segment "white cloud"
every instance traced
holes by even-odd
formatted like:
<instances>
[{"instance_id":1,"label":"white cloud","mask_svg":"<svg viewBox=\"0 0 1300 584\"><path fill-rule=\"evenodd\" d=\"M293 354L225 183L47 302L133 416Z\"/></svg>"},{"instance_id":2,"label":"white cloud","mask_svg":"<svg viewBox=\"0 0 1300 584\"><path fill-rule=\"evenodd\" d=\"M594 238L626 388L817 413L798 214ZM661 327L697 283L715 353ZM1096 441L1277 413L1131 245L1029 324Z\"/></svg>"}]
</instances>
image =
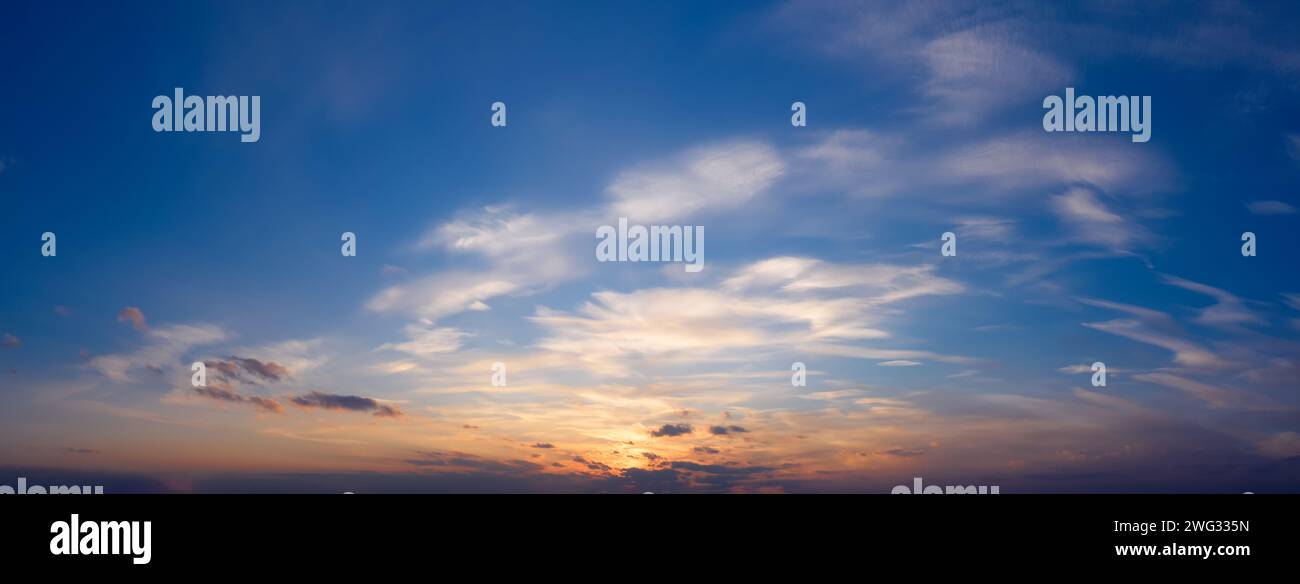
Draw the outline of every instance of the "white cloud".
<instances>
[{"instance_id":1,"label":"white cloud","mask_svg":"<svg viewBox=\"0 0 1300 584\"><path fill-rule=\"evenodd\" d=\"M1025 40L1032 37L1022 33L1026 23L1009 16L1012 11L991 8L976 2L935 3L927 2L833 4L809 2L787 3L774 11L772 21L783 28L794 28L799 38L820 51L870 72L873 78L894 73L918 82L917 91L929 101L920 111L926 117L941 123L975 123L1002 109L1035 101L1052 89L1059 90L1074 76L1071 68Z\"/></svg>"},{"instance_id":2,"label":"white cloud","mask_svg":"<svg viewBox=\"0 0 1300 584\"><path fill-rule=\"evenodd\" d=\"M963 286L957 282L937 276L935 266L926 264L910 266L883 264L837 264L810 258L783 256L756 262L744 267L722 284L725 289L736 290L776 287L788 292L806 292L844 288L862 288L864 295L860 297L872 305L894 302L917 296L955 294L963 291Z\"/></svg>"},{"instance_id":3,"label":"white cloud","mask_svg":"<svg viewBox=\"0 0 1300 584\"><path fill-rule=\"evenodd\" d=\"M953 33L928 41L920 53L930 75L923 85L923 92L937 103L929 114L940 122L968 124L980 121L991 113L1005 108L1039 99L1048 92L1063 90L1073 75L1070 68L1048 55L1017 43L1007 35L990 28L976 28Z\"/></svg>"},{"instance_id":4,"label":"white cloud","mask_svg":"<svg viewBox=\"0 0 1300 584\"><path fill-rule=\"evenodd\" d=\"M608 211L611 223L619 217L626 217L634 223L646 224L673 221L697 216L702 212L736 208L749 202L768 188L785 173L785 164L774 148L764 143L748 141L734 141L694 148L666 163L626 171L618 175L608 189L611 200Z\"/></svg>"},{"instance_id":5,"label":"white cloud","mask_svg":"<svg viewBox=\"0 0 1300 584\"><path fill-rule=\"evenodd\" d=\"M627 216L633 223L652 223L688 219L694 222L707 213L736 208L749 203L784 174L784 162L773 148L761 142L737 140L689 149L665 162L645 166L620 173L608 188L608 201L603 207L548 214L519 213L508 207L493 205L425 232L414 247L419 251L441 249L452 255L479 258L482 268L443 271L382 290L367 302L367 309L377 312L404 312L434 320L469 310L488 310L493 299L505 295L527 294L584 275L590 266L576 258L590 258L595 228Z\"/></svg>"},{"instance_id":6,"label":"white cloud","mask_svg":"<svg viewBox=\"0 0 1300 584\"><path fill-rule=\"evenodd\" d=\"M1175 183L1170 165L1158 153L1130 149L1126 141L1086 140L1074 135L1051 135L1041 132L1016 132L949 147L917 147L914 139L857 129L843 129L818 135L810 145L793 148L791 157L799 162L790 169L797 180L791 186L825 190L856 196L879 197L898 195L921 196L933 189L941 189L947 198L958 197L965 203L995 207L1005 212L1007 196L1041 195L1041 189L1084 184L1104 192L1143 195L1171 190Z\"/></svg>"},{"instance_id":7,"label":"white cloud","mask_svg":"<svg viewBox=\"0 0 1300 584\"><path fill-rule=\"evenodd\" d=\"M548 332L538 346L546 350L573 355L578 360L608 372L627 373L630 359L653 359L661 366L720 357L735 357L739 351L771 351L796 347L812 352L875 359L945 358L923 351L869 348L844 344L888 337L888 332L880 328L884 321L899 314L899 309L885 307L914 297L960 293L962 286L933 274L933 266L841 265L806 258L779 257L744 266L718 288L654 288L627 292L599 291L575 315L543 308L531 319Z\"/></svg>"},{"instance_id":8,"label":"white cloud","mask_svg":"<svg viewBox=\"0 0 1300 584\"><path fill-rule=\"evenodd\" d=\"M119 382L133 382L132 372L141 369L147 369L160 372L175 368L181 364L179 360L183 354L193 348L218 342L227 339L227 334L221 328L214 325L201 324L197 325L173 325L154 328L144 333L147 340L145 346L132 353L97 356L90 361L88 366L111 380Z\"/></svg>"},{"instance_id":9,"label":"white cloud","mask_svg":"<svg viewBox=\"0 0 1300 584\"><path fill-rule=\"evenodd\" d=\"M430 321L408 325L403 329L409 340L404 342L396 343L386 343L380 346L378 350L394 350L407 353L415 356L424 356L454 352L460 349L463 338L469 334L455 328L449 327L434 327Z\"/></svg>"},{"instance_id":10,"label":"white cloud","mask_svg":"<svg viewBox=\"0 0 1300 584\"><path fill-rule=\"evenodd\" d=\"M1216 407L1227 407L1237 405L1243 405L1243 396L1240 392L1222 388L1206 383L1167 373L1158 372L1154 373L1134 375L1134 379L1157 384L1176 389L1192 397Z\"/></svg>"},{"instance_id":11,"label":"white cloud","mask_svg":"<svg viewBox=\"0 0 1300 584\"><path fill-rule=\"evenodd\" d=\"M1082 241L1120 249L1126 248L1146 238L1145 232L1137 225L1108 209L1104 203L1090 190L1082 188L1073 188L1061 195L1054 197L1052 201L1055 212L1061 220L1072 226L1075 238Z\"/></svg>"},{"instance_id":12,"label":"white cloud","mask_svg":"<svg viewBox=\"0 0 1300 584\"><path fill-rule=\"evenodd\" d=\"M891 360L877 363L878 366L889 367L910 367L923 365L920 362L908 360Z\"/></svg>"},{"instance_id":13,"label":"white cloud","mask_svg":"<svg viewBox=\"0 0 1300 584\"><path fill-rule=\"evenodd\" d=\"M956 220L956 234L963 240L977 240L1000 241L1005 240L1012 235L1016 222L1012 220L989 217L967 217Z\"/></svg>"},{"instance_id":14,"label":"white cloud","mask_svg":"<svg viewBox=\"0 0 1300 584\"><path fill-rule=\"evenodd\" d=\"M797 184L825 188L855 196L873 197L894 195L904 190L915 173L907 167L899 150L904 144L903 140L860 129L839 129L824 135L810 145L794 148L793 155L798 162L791 171L798 175Z\"/></svg>"},{"instance_id":15,"label":"white cloud","mask_svg":"<svg viewBox=\"0 0 1300 584\"><path fill-rule=\"evenodd\" d=\"M1079 302L1089 305L1113 310L1131 315L1154 324L1165 326L1173 326L1173 318L1166 313L1138 306L1096 299L1080 298Z\"/></svg>"},{"instance_id":16,"label":"white cloud","mask_svg":"<svg viewBox=\"0 0 1300 584\"><path fill-rule=\"evenodd\" d=\"M1169 284L1195 292L1209 296L1215 299L1216 303L1201 310L1195 321L1203 325L1229 328L1249 324L1264 324L1266 320L1245 307L1242 300L1236 296L1224 290L1172 276L1164 275L1163 279Z\"/></svg>"},{"instance_id":17,"label":"white cloud","mask_svg":"<svg viewBox=\"0 0 1300 584\"><path fill-rule=\"evenodd\" d=\"M1193 342L1174 335L1155 331L1138 321L1127 319L1119 319L1104 322L1083 323L1083 326L1165 349L1174 353L1174 361L1178 364L1194 368L1217 369L1229 367L1232 363L1223 359L1206 349Z\"/></svg>"},{"instance_id":18,"label":"white cloud","mask_svg":"<svg viewBox=\"0 0 1300 584\"><path fill-rule=\"evenodd\" d=\"M507 274L466 272L445 272L422 278L414 282L387 288L370 299L366 306L370 310L377 312L410 312L422 318L436 319L468 310L481 310L487 307L486 301L499 296L524 290L522 284L509 280Z\"/></svg>"},{"instance_id":19,"label":"white cloud","mask_svg":"<svg viewBox=\"0 0 1300 584\"><path fill-rule=\"evenodd\" d=\"M1294 214L1297 210L1290 205L1284 202L1275 200L1258 200L1247 203L1247 208L1252 214L1265 216L1272 215Z\"/></svg>"},{"instance_id":20,"label":"white cloud","mask_svg":"<svg viewBox=\"0 0 1300 584\"><path fill-rule=\"evenodd\" d=\"M1086 183L1108 192L1143 193L1167 189L1171 181L1168 165L1155 154L1123 147L1123 142L1103 140L1081 140L1079 136L1057 135L1030 132L1007 135L970 145L960 147L941 157L935 169L953 182L978 182L1006 190L1048 187L1066 184Z\"/></svg>"}]
</instances>

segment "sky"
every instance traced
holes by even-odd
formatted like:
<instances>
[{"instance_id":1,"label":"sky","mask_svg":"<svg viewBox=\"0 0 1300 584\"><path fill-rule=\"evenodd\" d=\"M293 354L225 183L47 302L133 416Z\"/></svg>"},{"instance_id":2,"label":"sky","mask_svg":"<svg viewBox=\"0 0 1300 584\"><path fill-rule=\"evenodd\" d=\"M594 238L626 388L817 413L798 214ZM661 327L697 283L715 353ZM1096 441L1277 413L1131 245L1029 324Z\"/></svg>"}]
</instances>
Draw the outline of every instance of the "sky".
<instances>
[{"instance_id":1,"label":"sky","mask_svg":"<svg viewBox=\"0 0 1300 584\"><path fill-rule=\"evenodd\" d=\"M1000 492L1294 492L1300 488L1300 243L1300 7L1281 2L949 2L357 2L17 3L0 29L0 325L0 481L99 482L110 492L577 492L889 493L894 485L1000 485ZM623 218L635 225L703 226L704 269L690 273L681 263L598 262L596 230ZM1043 99L1069 89L1082 96L1151 96L1149 142L1120 132L1045 132ZM260 140L244 143L232 132L154 132L154 96L260 96ZM206 363L206 384L193 386L191 363ZM343 232L356 234L355 257L341 254ZM806 125L792 125L792 103L806 105ZM55 256L42 255L44 232L57 235ZM1093 362L1105 363L1107 384L1094 387ZM506 104L506 125L492 124L494 102ZM1244 232L1255 233L1255 256L1242 255ZM943 255L943 233L955 234L956 255Z\"/></svg>"}]
</instances>

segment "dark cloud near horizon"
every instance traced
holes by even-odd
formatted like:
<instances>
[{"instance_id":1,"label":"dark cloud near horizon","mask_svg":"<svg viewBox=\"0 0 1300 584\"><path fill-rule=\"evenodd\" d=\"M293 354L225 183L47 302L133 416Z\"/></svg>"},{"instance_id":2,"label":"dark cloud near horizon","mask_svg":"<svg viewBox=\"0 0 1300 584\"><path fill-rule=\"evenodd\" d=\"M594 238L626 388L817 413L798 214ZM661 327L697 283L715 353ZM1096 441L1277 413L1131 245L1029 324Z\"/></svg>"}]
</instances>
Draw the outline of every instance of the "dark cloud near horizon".
<instances>
[{"instance_id":1,"label":"dark cloud near horizon","mask_svg":"<svg viewBox=\"0 0 1300 584\"><path fill-rule=\"evenodd\" d=\"M397 417L402 415L401 411L395 407L380 403L374 399L361 396L351 395L330 394L317 391L313 391L306 394L290 397L289 401L295 405L305 408L320 408L330 410L339 410L363 412L372 412L375 417Z\"/></svg>"},{"instance_id":2,"label":"dark cloud near horizon","mask_svg":"<svg viewBox=\"0 0 1300 584\"><path fill-rule=\"evenodd\" d=\"M264 411L275 413L283 412L283 406L275 399L241 394L231 390L228 385L218 383L203 387L193 387L195 394L215 400L252 405Z\"/></svg>"},{"instance_id":3,"label":"dark cloud near horizon","mask_svg":"<svg viewBox=\"0 0 1300 584\"><path fill-rule=\"evenodd\" d=\"M911 449L895 448L880 452L879 454L890 456L907 458L908 457L917 457L925 455L928 451L925 449Z\"/></svg>"},{"instance_id":4,"label":"dark cloud near horizon","mask_svg":"<svg viewBox=\"0 0 1300 584\"><path fill-rule=\"evenodd\" d=\"M613 471L612 467L600 462L589 460L581 456L574 456L572 460L581 464L594 471L607 473Z\"/></svg>"},{"instance_id":5,"label":"dark cloud near horizon","mask_svg":"<svg viewBox=\"0 0 1300 584\"><path fill-rule=\"evenodd\" d=\"M532 462L521 460L514 460L500 461L460 452L422 451L417 451L418 458L405 460L407 464L419 467L438 467L467 469L473 471L496 473L531 473L540 470L542 466Z\"/></svg>"},{"instance_id":6,"label":"dark cloud near horizon","mask_svg":"<svg viewBox=\"0 0 1300 584\"><path fill-rule=\"evenodd\" d=\"M664 424L659 429L651 431L651 436L656 437L673 437L693 433L693 428L688 424Z\"/></svg>"},{"instance_id":7,"label":"dark cloud near horizon","mask_svg":"<svg viewBox=\"0 0 1300 584\"><path fill-rule=\"evenodd\" d=\"M673 461L668 465L672 470L683 472L689 476L692 484L708 489L713 488L727 490L733 487L770 474L777 469L763 466L748 466L713 464L705 464L687 461Z\"/></svg>"},{"instance_id":8,"label":"dark cloud near horizon","mask_svg":"<svg viewBox=\"0 0 1300 584\"><path fill-rule=\"evenodd\" d=\"M29 484L103 484L107 493L197 492L202 493L272 493L295 494L324 493L492 493L708 493L765 488L792 493L887 493L898 484L911 485L912 475L896 476L843 472L812 478L784 478L769 468L732 465L711 465L682 461L655 468L630 468L608 473L561 472L553 463L550 468L523 461L496 461L458 452L419 452L416 472L250 473L217 473L195 476L178 483L168 483L158 477L142 474L115 474L57 469L0 467L0 485L16 485L16 477L26 477ZM1001 493L1240 493L1247 490L1258 493L1289 493L1300 489L1300 457L1282 460L1268 460L1260 458L1227 467L1218 464L1166 465L1138 478L1121 472L1063 473L1041 472L1018 475L999 473L968 477L924 476L926 484L962 484L1001 485ZM184 492L167 484L187 485Z\"/></svg>"}]
</instances>

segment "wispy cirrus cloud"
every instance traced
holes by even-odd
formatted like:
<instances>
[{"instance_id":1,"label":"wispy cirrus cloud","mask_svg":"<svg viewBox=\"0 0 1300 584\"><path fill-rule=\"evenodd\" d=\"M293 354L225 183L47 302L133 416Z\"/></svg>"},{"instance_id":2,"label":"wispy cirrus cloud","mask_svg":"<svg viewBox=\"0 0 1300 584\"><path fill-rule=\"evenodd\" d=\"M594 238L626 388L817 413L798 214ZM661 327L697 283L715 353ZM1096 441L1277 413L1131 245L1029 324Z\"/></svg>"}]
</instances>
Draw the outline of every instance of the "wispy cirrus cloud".
<instances>
[{"instance_id":1,"label":"wispy cirrus cloud","mask_svg":"<svg viewBox=\"0 0 1300 584\"><path fill-rule=\"evenodd\" d=\"M133 373L144 370L159 374L176 370L180 365L181 356L192 349L226 340L230 337L222 328L209 324L180 324L155 327L144 331L145 345L133 352L96 356L89 361L89 367L109 379L118 382L129 382L134 380Z\"/></svg>"},{"instance_id":2,"label":"wispy cirrus cloud","mask_svg":"<svg viewBox=\"0 0 1300 584\"><path fill-rule=\"evenodd\" d=\"M620 216L645 223L695 217L744 205L762 193L784 174L784 161L771 146L757 141L731 140L691 148L665 161L645 164L620 173L608 187L604 205L561 213L540 214L515 212L507 207L488 207L470 217L442 224L425 234L415 246L418 251L440 248L453 255L472 254L485 264L481 269L443 271L382 290L366 304L374 312L408 312L432 321L462 312L489 310L489 300L506 295L526 294L585 275L588 265L578 262L598 225L615 223Z\"/></svg>"},{"instance_id":3,"label":"wispy cirrus cloud","mask_svg":"<svg viewBox=\"0 0 1300 584\"><path fill-rule=\"evenodd\" d=\"M936 275L934 266L842 265L809 258L777 257L744 266L716 287L649 288L626 292L603 291L592 294L592 300L572 314L541 307L531 320L547 331L538 348L568 355L600 372L621 375L631 374L634 362L704 362L726 353L782 350L794 347L817 352L835 352L836 347L867 339L882 339L890 335L879 326L898 313L891 305L920 297L959 294L963 286ZM886 350L883 355L918 355L924 353Z\"/></svg>"},{"instance_id":4,"label":"wispy cirrus cloud","mask_svg":"<svg viewBox=\"0 0 1300 584\"><path fill-rule=\"evenodd\" d=\"M1235 327L1254 324L1262 324L1265 320L1253 311L1248 308L1243 300L1235 295L1225 290L1170 275L1163 275L1164 281L1171 285L1211 297L1216 301L1214 304L1202 309L1194 321L1202 325L1218 327Z\"/></svg>"},{"instance_id":5,"label":"wispy cirrus cloud","mask_svg":"<svg viewBox=\"0 0 1300 584\"><path fill-rule=\"evenodd\" d=\"M1072 68L1031 41L1032 23L1026 20L1019 5L998 9L972 2L887 2L875 3L789 2L778 7L770 16L770 23L778 30L795 32L799 41L819 52L858 67L916 80L916 91L927 100L919 111L928 119L947 124L974 124L1005 108L1042 97L1042 92L1069 82L1075 75ZM921 71L922 75L902 76L902 72Z\"/></svg>"},{"instance_id":6,"label":"wispy cirrus cloud","mask_svg":"<svg viewBox=\"0 0 1300 584\"><path fill-rule=\"evenodd\" d=\"M1264 216L1281 215L1287 215L1296 213L1296 209L1286 202L1275 200L1256 200L1246 204L1247 208L1252 214Z\"/></svg>"},{"instance_id":7,"label":"wispy cirrus cloud","mask_svg":"<svg viewBox=\"0 0 1300 584\"><path fill-rule=\"evenodd\" d=\"M1151 237L1140 226L1109 209L1103 201L1093 191L1082 188L1075 188L1053 198L1053 207L1060 220L1070 227L1076 240L1116 249L1127 249Z\"/></svg>"}]
</instances>

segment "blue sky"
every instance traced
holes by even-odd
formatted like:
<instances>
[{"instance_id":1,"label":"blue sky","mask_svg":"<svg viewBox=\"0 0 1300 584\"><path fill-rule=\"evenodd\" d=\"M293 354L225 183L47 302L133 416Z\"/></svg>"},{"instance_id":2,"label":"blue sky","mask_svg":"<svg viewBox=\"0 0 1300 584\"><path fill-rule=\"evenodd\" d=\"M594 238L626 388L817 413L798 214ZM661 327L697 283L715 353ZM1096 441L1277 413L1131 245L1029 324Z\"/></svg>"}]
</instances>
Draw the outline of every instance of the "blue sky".
<instances>
[{"instance_id":1,"label":"blue sky","mask_svg":"<svg viewBox=\"0 0 1300 584\"><path fill-rule=\"evenodd\" d=\"M0 464L17 472L139 473L175 490L302 488L345 487L361 472L374 490L885 491L916 476L1023 491L1269 491L1300 487L1297 382L1300 378L1300 280L1293 261L1300 154L1300 50L1294 6L1250 3L880 3L788 3L581 3L493 6L416 3L41 4L16 6L4 29L0 129L0 336L0 423L6 427ZM593 232L623 215L633 223L706 226L706 269L693 275L676 264L595 262ZM1069 87L1084 95L1152 96L1152 140L1133 144L1125 134L1043 132L1041 100ZM261 95L261 140L243 144L231 133L154 133L150 101L178 87L193 95ZM190 387L190 362L218 367L213 393ZM1092 388L1087 364L1106 362L1108 387ZM957 233L958 256L941 257L939 234ZM790 126L791 102L807 103L808 126ZM342 232L358 234L357 257L339 255ZM493 101L508 104L508 126L489 124ZM39 254L44 231L58 235L58 256ZM492 362L508 366L508 386L490 385ZM791 387L793 361L809 368L807 387ZM1258 235L1258 256L1240 255L1244 231Z\"/></svg>"}]
</instances>

